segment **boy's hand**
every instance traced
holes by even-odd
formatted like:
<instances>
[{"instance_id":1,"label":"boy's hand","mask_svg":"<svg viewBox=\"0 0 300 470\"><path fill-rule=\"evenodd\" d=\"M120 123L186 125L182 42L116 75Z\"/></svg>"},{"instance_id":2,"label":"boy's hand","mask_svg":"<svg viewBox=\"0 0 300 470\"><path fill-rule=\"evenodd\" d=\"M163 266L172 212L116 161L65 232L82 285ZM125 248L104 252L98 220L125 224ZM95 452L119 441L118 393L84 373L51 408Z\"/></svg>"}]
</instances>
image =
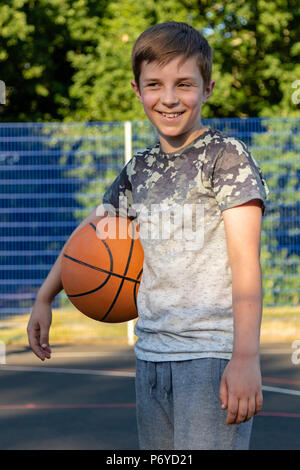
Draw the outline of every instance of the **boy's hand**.
<instances>
[{"instance_id":1,"label":"boy's hand","mask_svg":"<svg viewBox=\"0 0 300 470\"><path fill-rule=\"evenodd\" d=\"M261 410L263 401L262 391L261 376L259 361L257 357L242 358L233 356L224 371L220 386L220 397L222 409L228 409L226 424L239 424L249 420Z\"/></svg>"},{"instance_id":2,"label":"boy's hand","mask_svg":"<svg viewBox=\"0 0 300 470\"><path fill-rule=\"evenodd\" d=\"M52 316L51 303L41 300L37 298L32 310L30 319L28 323L27 330L29 344L31 348L38 358L40 358L43 362L46 358L51 359L51 349L49 345L49 332L52 320Z\"/></svg>"}]
</instances>

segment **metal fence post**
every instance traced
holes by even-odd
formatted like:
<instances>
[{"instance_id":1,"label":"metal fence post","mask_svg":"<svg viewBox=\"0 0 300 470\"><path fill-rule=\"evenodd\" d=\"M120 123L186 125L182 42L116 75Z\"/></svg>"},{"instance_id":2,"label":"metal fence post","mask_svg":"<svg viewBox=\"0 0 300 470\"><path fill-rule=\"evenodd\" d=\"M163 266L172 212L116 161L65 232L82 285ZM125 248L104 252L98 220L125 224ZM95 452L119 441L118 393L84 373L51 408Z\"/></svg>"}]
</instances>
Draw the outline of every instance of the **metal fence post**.
<instances>
[{"instance_id":1,"label":"metal fence post","mask_svg":"<svg viewBox=\"0 0 300 470\"><path fill-rule=\"evenodd\" d=\"M125 165L129 162L132 157L132 125L131 121L126 121L124 124L124 153ZM134 320L130 320L127 324L127 331L128 345L132 346L133 344L134 346Z\"/></svg>"}]
</instances>

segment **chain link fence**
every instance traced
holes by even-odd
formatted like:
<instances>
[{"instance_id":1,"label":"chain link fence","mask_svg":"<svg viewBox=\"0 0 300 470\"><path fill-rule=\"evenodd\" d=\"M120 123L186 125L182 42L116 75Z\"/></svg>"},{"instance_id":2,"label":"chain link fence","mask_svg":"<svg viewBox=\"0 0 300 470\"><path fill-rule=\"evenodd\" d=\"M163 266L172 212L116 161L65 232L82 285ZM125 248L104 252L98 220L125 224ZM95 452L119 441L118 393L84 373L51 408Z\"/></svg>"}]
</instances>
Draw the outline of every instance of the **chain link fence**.
<instances>
[{"instance_id":1,"label":"chain link fence","mask_svg":"<svg viewBox=\"0 0 300 470\"><path fill-rule=\"evenodd\" d=\"M117 175L133 153L150 145L157 139L154 127L147 121L126 123L118 122L66 123L16 123L0 124L0 250L1 262L0 271L0 320L11 316L30 312L38 290L54 263L68 237L88 213L101 202L104 191ZM256 118L236 119L202 119L203 124L243 140L260 166L270 190L266 215L263 219L261 258L263 277L264 306L299 305L300 289L300 162L299 154L300 142L300 118ZM61 308L67 306L69 302L63 290L54 300L53 308Z\"/></svg>"}]
</instances>

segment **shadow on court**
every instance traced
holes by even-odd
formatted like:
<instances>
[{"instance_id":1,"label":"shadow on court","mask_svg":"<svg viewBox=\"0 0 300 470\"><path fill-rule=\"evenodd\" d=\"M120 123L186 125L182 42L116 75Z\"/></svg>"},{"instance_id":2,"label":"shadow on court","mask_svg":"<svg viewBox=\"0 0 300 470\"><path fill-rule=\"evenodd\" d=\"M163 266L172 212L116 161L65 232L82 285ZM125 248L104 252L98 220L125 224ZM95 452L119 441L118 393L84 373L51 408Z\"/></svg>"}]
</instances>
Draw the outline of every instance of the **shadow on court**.
<instances>
[{"instance_id":1,"label":"shadow on court","mask_svg":"<svg viewBox=\"0 0 300 470\"><path fill-rule=\"evenodd\" d=\"M1 420L0 435L0 449L52 449L78 449L133 450L138 448L135 408L135 356L132 348L123 345L97 345L57 346L53 348L52 360L42 362L27 348L8 347L5 365L0 366L0 416ZM300 364L296 365L291 360L292 350L290 344L262 346L261 362L263 379L264 406L261 414L255 417L250 448L264 450L283 449L300 449L300 385L299 374Z\"/></svg>"}]
</instances>

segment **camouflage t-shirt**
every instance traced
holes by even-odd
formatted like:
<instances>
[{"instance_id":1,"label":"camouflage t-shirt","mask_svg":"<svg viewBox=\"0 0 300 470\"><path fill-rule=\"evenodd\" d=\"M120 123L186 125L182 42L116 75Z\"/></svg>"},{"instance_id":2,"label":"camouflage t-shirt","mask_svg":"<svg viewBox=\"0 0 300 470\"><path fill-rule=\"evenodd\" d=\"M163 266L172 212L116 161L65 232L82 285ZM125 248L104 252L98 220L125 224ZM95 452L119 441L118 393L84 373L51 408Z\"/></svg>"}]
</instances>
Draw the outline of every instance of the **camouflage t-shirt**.
<instances>
[{"instance_id":1,"label":"camouflage t-shirt","mask_svg":"<svg viewBox=\"0 0 300 470\"><path fill-rule=\"evenodd\" d=\"M136 358L151 361L175 361L208 357L231 358L233 341L232 277L227 250L225 229L221 211L255 199L262 200L262 213L265 214L265 204L269 190L257 163L243 142L212 128L205 128L201 135L179 151L171 153L163 153L159 143L135 154L103 196L103 204L111 204L119 215L135 218L139 224L140 238L144 251L143 273L137 297L138 319L134 329L138 339L135 346Z\"/></svg>"}]
</instances>

